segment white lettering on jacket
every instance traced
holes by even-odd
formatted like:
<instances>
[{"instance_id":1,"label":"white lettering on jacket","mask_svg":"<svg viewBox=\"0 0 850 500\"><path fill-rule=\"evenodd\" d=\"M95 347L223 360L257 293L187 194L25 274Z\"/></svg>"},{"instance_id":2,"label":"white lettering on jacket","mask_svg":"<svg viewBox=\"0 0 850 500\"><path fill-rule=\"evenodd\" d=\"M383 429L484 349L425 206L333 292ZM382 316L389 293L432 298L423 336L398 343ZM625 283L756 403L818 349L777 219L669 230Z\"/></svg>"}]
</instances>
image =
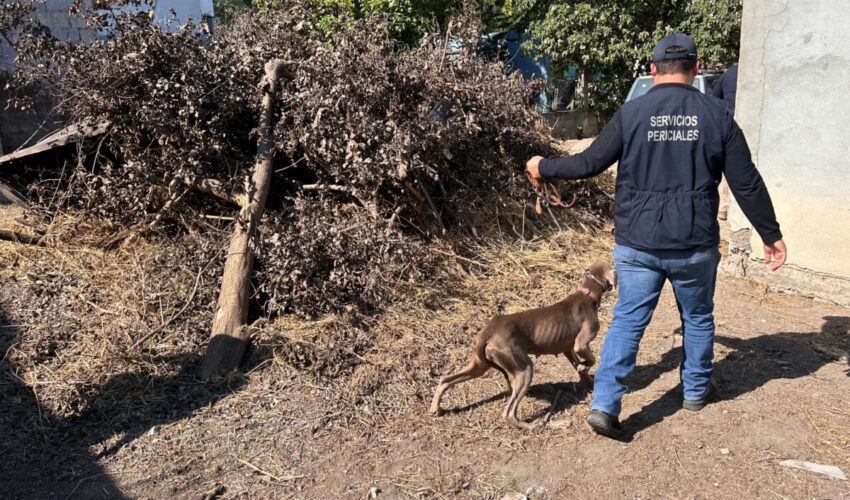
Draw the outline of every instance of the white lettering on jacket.
<instances>
[{"instance_id":1,"label":"white lettering on jacket","mask_svg":"<svg viewBox=\"0 0 850 500\"><path fill-rule=\"evenodd\" d=\"M650 117L650 127L657 129L648 131L647 142L654 142L677 141L689 142L693 142L699 139L700 132L698 128L698 115L657 115ZM686 129L673 129L668 127L689 127Z\"/></svg>"}]
</instances>

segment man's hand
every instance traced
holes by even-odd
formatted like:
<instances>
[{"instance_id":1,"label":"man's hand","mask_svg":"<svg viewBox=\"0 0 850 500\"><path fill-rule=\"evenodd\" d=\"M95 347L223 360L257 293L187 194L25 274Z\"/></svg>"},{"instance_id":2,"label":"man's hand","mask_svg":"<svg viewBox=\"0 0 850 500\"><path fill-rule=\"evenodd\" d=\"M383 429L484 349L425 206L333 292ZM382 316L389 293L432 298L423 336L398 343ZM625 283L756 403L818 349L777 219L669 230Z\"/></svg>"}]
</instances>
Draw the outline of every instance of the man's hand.
<instances>
[{"instance_id":1,"label":"man's hand","mask_svg":"<svg viewBox=\"0 0 850 500\"><path fill-rule=\"evenodd\" d=\"M780 240L771 244L764 244L765 262L769 267L771 271L775 271L784 265L787 255L787 250L783 240Z\"/></svg>"},{"instance_id":2,"label":"man's hand","mask_svg":"<svg viewBox=\"0 0 850 500\"><path fill-rule=\"evenodd\" d=\"M539 169L539 162L545 158L538 156L534 156L527 162L526 167L526 171L528 172L531 182L535 189L539 189L540 182L544 179L540 176Z\"/></svg>"}]
</instances>

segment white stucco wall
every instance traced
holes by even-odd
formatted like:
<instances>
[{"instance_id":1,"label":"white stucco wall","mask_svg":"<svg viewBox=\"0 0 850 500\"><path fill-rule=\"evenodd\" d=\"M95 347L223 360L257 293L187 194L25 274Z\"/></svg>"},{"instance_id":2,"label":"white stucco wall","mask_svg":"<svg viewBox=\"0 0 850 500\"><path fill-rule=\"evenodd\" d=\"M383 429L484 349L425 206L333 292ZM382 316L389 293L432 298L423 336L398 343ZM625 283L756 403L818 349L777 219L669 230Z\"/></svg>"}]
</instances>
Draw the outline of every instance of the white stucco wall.
<instances>
[{"instance_id":1,"label":"white stucco wall","mask_svg":"<svg viewBox=\"0 0 850 500\"><path fill-rule=\"evenodd\" d=\"M789 267L769 277L770 284L819 295L831 295L830 287L821 287L818 282L834 279L846 296L838 302L850 302L850 24L847 20L850 4L847 0L747 0L744 4L740 68L736 109L736 116L747 137L755 161L769 188L789 251ZM730 229L733 233L751 227L735 203L730 206ZM752 231L752 257L763 257L761 239Z\"/></svg>"},{"instance_id":2,"label":"white stucco wall","mask_svg":"<svg viewBox=\"0 0 850 500\"><path fill-rule=\"evenodd\" d=\"M166 19L171 17L172 12L176 15L176 19L183 23L189 22L191 20L196 23L200 23L204 16L213 17L213 7L212 0L157 0L155 7L155 15L157 19Z\"/></svg>"}]
</instances>

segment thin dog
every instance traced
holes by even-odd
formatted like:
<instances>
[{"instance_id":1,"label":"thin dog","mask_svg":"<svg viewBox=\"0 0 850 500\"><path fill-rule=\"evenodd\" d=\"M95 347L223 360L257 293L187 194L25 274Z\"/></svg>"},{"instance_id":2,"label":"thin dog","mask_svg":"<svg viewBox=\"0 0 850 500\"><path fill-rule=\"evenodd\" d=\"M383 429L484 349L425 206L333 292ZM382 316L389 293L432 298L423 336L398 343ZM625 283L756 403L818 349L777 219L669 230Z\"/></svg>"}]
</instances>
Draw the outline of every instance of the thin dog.
<instances>
[{"instance_id":1,"label":"thin dog","mask_svg":"<svg viewBox=\"0 0 850 500\"><path fill-rule=\"evenodd\" d=\"M586 270L579 289L564 300L550 306L507 315L496 315L476 336L472 354L466 366L457 373L444 377L440 380L429 411L436 416L440 413L440 402L446 390L455 385L481 376L493 367L504 375L512 392L502 416L517 428L527 429L535 427L516 418L518 405L532 384L533 364L529 356L547 354L555 355L564 354L578 373L583 383L592 387L593 380L588 370L597 362L589 346L599 332L598 309L602 296L616 286L616 274L611 264L599 261Z\"/></svg>"}]
</instances>

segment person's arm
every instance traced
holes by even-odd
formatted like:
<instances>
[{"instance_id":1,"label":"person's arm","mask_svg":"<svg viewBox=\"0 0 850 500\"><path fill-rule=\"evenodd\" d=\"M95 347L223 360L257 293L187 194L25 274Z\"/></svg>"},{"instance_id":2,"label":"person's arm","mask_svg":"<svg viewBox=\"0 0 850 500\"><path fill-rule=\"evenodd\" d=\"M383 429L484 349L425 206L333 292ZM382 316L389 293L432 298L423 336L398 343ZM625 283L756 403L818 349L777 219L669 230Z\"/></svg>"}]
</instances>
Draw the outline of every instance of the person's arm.
<instances>
[{"instance_id":1,"label":"person's arm","mask_svg":"<svg viewBox=\"0 0 850 500\"><path fill-rule=\"evenodd\" d=\"M536 157L529 161L528 168L534 178L541 177L567 179L582 179L595 176L603 172L614 163L620 159L623 147L622 126L621 115L619 110L606 125L588 149L583 152L573 156L549 159Z\"/></svg>"},{"instance_id":2,"label":"person's arm","mask_svg":"<svg viewBox=\"0 0 850 500\"><path fill-rule=\"evenodd\" d=\"M730 125L725 142L725 159L724 172L731 191L743 212L764 242L765 259L774 271L783 265L787 253L771 199L764 181L753 163L750 151L743 133L735 121L730 117Z\"/></svg>"}]
</instances>

